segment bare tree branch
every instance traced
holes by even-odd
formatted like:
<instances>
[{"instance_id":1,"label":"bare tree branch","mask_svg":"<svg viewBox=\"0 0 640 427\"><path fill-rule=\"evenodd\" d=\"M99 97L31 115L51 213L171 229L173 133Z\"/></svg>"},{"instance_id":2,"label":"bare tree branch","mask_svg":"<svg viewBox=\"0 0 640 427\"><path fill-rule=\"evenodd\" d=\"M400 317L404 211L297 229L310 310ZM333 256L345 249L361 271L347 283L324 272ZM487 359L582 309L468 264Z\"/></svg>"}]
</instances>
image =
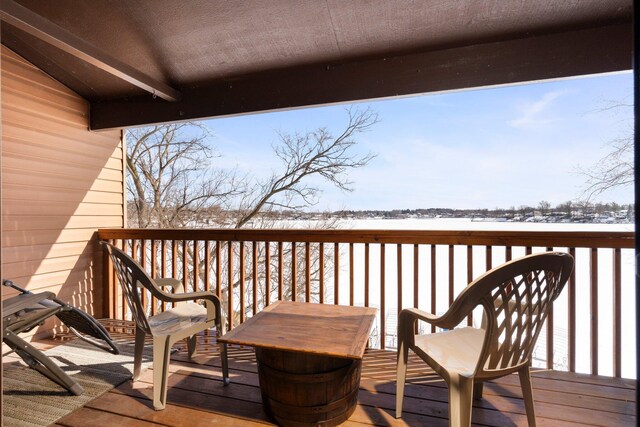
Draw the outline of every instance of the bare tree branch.
<instances>
[{"instance_id":1,"label":"bare tree branch","mask_svg":"<svg viewBox=\"0 0 640 427\"><path fill-rule=\"evenodd\" d=\"M633 132L631 124L629 124L629 130L625 136L613 140L608 143L611 148L610 152L601 159L595 164L588 168L577 166L577 172L586 178L586 184L581 194L580 198L589 201L594 197L616 187L624 187L632 185L634 181L634 164L633 157L634 147ZM633 106L623 102L611 101L599 111L627 109Z\"/></svg>"},{"instance_id":2,"label":"bare tree branch","mask_svg":"<svg viewBox=\"0 0 640 427\"><path fill-rule=\"evenodd\" d=\"M275 154L282 161L284 168L280 173L275 173L265 182L259 184L254 194L244 198L241 209L243 213L236 223L236 228L241 228L261 212L268 208L278 207L299 208L311 206L317 203L317 197L320 191L308 183L307 178L314 176L319 176L344 191L351 191L351 183L346 175L349 170L365 166L376 156L370 153L360 156L353 154L351 149L357 144L355 137L359 134L367 131L378 122L378 115L369 108L364 110L352 109L347 110L348 123L339 136L335 137L325 128L320 128L315 131L304 134L279 134L280 144L274 147ZM285 197L286 202L278 201L277 197ZM302 201L299 205L294 204L295 199Z\"/></svg>"}]
</instances>

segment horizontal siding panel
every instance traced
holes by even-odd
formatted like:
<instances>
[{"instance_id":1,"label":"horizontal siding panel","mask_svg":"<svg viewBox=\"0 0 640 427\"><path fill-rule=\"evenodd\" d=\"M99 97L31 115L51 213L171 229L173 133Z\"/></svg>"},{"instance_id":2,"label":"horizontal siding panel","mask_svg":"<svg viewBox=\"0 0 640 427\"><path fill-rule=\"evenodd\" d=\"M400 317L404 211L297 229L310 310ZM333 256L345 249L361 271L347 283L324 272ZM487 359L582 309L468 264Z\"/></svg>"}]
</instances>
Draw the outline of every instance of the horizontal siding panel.
<instances>
[{"instance_id":1,"label":"horizontal siding panel","mask_svg":"<svg viewBox=\"0 0 640 427\"><path fill-rule=\"evenodd\" d=\"M121 181L123 172L110 169L103 169L107 159L105 159L101 166L83 166L56 159L48 159L45 157L30 157L22 155L16 155L8 150L3 156L3 166L10 169L26 171L45 174L55 174L60 176L73 178L90 183L97 179Z\"/></svg>"},{"instance_id":2,"label":"horizontal siding panel","mask_svg":"<svg viewBox=\"0 0 640 427\"><path fill-rule=\"evenodd\" d=\"M14 247L3 252L3 260L4 264L8 264L20 262L42 260L46 258L56 258L74 256L80 256L84 254L97 252L98 249L94 243L81 241L83 242L73 241L75 242L46 244L30 245Z\"/></svg>"},{"instance_id":3,"label":"horizontal siding panel","mask_svg":"<svg viewBox=\"0 0 640 427\"><path fill-rule=\"evenodd\" d=\"M20 247L24 246L48 244L62 243L81 242L86 243L96 234L96 230L92 229L60 230L29 230L24 229L16 231L7 231L2 233L2 241L3 253L10 251L15 247Z\"/></svg>"},{"instance_id":4,"label":"horizontal siding panel","mask_svg":"<svg viewBox=\"0 0 640 427\"><path fill-rule=\"evenodd\" d=\"M72 126L83 127L87 126L88 120L88 110L83 114L79 112L58 107L58 106L38 101L22 93L16 92L7 87L3 86L2 95L2 108L8 111L21 111L31 114L37 118Z\"/></svg>"},{"instance_id":5,"label":"horizontal siding panel","mask_svg":"<svg viewBox=\"0 0 640 427\"><path fill-rule=\"evenodd\" d=\"M63 202L55 201L47 203L47 210L42 209L42 202L39 200L24 200L19 203L3 204L2 209L2 215L10 216L11 215L35 215L48 216L52 215L56 216L65 215L72 216L76 215L81 216L87 216L104 215L117 216L122 214L122 205L91 203L83 203Z\"/></svg>"},{"instance_id":6,"label":"horizontal siding panel","mask_svg":"<svg viewBox=\"0 0 640 427\"><path fill-rule=\"evenodd\" d=\"M17 136L10 129L17 129L13 127L8 130L3 137L3 141L8 144L5 152L14 156L33 157L36 152L38 157L53 160L59 160L63 163L67 164L75 164L87 167L109 167L115 169L122 169L118 164L122 162L122 159L114 158L114 152L120 153L120 149L112 150L105 149L105 150L78 151L77 143L73 144L69 144L65 147L57 142L51 141L50 137L46 138L23 135ZM108 165L111 160L111 166Z\"/></svg>"},{"instance_id":7,"label":"horizontal siding panel","mask_svg":"<svg viewBox=\"0 0 640 427\"><path fill-rule=\"evenodd\" d=\"M35 199L41 201L69 201L78 203L82 202L95 203L122 203L122 184L114 181L95 181L90 189L70 189L58 187L48 188L43 185L39 189L37 184L29 185L3 184L3 199L17 201Z\"/></svg>"},{"instance_id":8,"label":"horizontal siding panel","mask_svg":"<svg viewBox=\"0 0 640 427\"><path fill-rule=\"evenodd\" d=\"M11 263L3 263L3 274L7 277L26 277L32 275L36 275L56 272L71 271L78 269L86 269L91 263L94 257L94 253L90 253L77 256L71 256L55 258L48 257L40 260Z\"/></svg>"},{"instance_id":9,"label":"horizontal siding panel","mask_svg":"<svg viewBox=\"0 0 640 427\"><path fill-rule=\"evenodd\" d=\"M122 224L122 216L75 216L71 217L65 216L56 217L54 216L47 217L43 216L24 215L22 216L8 216L4 218L2 226L2 231L15 231L27 228L33 230L52 230L82 228L89 228L94 229L104 227L114 227Z\"/></svg>"},{"instance_id":10,"label":"horizontal siding panel","mask_svg":"<svg viewBox=\"0 0 640 427\"><path fill-rule=\"evenodd\" d=\"M123 171L123 147L119 130L89 132L89 103L3 46L2 51L2 109L1 113L2 123L2 266L3 276L32 291L49 291L92 314L102 310L102 254L97 244L97 229L103 227L122 227L124 222ZM51 333L54 323L49 322L33 332L40 337Z\"/></svg>"},{"instance_id":11,"label":"horizontal siding panel","mask_svg":"<svg viewBox=\"0 0 640 427\"><path fill-rule=\"evenodd\" d=\"M71 295L75 292L80 293L93 289L101 288L100 284L94 284L94 279L100 278L102 265L101 262L90 265L80 266L73 270L61 271L25 276L11 276L10 279L20 286L33 292L51 291L57 295L65 296ZM65 288L72 285L72 289Z\"/></svg>"},{"instance_id":12,"label":"horizontal siding panel","mask_svg":"<svg viewBox=\"0 0 640 427\"><path fill-rule=\"evenodd\" d=\"M87 110L87 101L77 97L72 97L54 89L49 86L40 85L26 79L21 78L9 72L3 75L5 82L4 90L8 90L20 94L26 94L33 101L49 105L56 105L60 108L66 111L72 112L76 114L84 115ZM7 64L3 64L3 71L11 71L6 69L11 67L11 63Z\"/></svg>"},{"instance_id":13,"label":"horizontal siding panel","mask_svg":"<svg viewBox=\"0 0 640 427\"><path fill-rule=\"evenodd\" d=\"M103 158L108 157L122 158L122 148L119 143L115 148L112 141L119 138L119 132L86 132L86 130L79 132L76 139L70 137L69 133L59 134L54 132L48 127L41 129L34 127L34 121L29 122L27 116L22 117L12 117L16 119L22 118L24 121L17 120L14 122L9 120L11 117L3 119L8 126L3 132L4 138L19 141L25 142L35 147L54 147L62 151L82 154L91 157Z\"/></svg>"},{"instance_id":14,"label":"horizontal siding panel","mask_svg":"<svg viewBox=\"0 0 640 427\"><path fill-rule=\"evenodd\" d=\"M96 191L121 193L122 189L122 185L121 181L107 180L97 180L86 181L44 172L17 170L10 168L3 168L3 172L2 177L8 188L13 188L18 189L28 187L37 187L52 193L68 191L79 190L81 194L90 191ZM20 200L25 200L18 193L17 198ZM121 171L118 175L122 176ZM73 200L77 200L76 196Z\"/></svg>"},{"instance_id":15,"label":"horizontal siding panel","mask_svg":"<svg viewBox=\"0 0 640 427\"><path fill-rule=\"evenodd\" d=\"M71 143L78 143L78 151L87 151L93 149L106 149L113 150L114 146L114 141L119 138L119 132L111 130L109 131L95 131L89 132L85 126L70 126L67 124L52 122L48 120L35 117L27 111L14 110L4 109L2 119L4 124L8 126L33 130L36 139L52 137L54 142L58 140L57 138L67 139ZM122 147L118 144L118 148Z\"/></svg>"},{"instance_id":16,"label":"horizontal siding panel","mask_svg":"<svg viewBox=\"0 0 640 427\"><path fill-rule=\"evenodd\" d=\"M46 90L55 91L69 98L78 100L77 102L87 102L75 94L72 90L61 84L52 84L52 80L50 76L35 66L23 60L20 56L8 49L2 49L2 64L3 80L8 81L14 78L29 82L33 85L37 85Z\"/></svg>"}]
</instances>

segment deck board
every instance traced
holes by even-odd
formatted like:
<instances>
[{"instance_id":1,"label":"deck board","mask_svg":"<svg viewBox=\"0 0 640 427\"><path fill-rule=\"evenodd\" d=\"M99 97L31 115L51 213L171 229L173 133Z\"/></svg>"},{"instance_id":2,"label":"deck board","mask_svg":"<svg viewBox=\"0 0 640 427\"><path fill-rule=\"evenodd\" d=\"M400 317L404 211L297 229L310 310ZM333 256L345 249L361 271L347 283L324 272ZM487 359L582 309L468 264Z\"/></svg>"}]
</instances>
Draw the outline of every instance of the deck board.
<instances>
[{"instance_id":1,"label":"deck board","mask_svg":"<svg viewBox=\"0 0 640 427\"><path fill-rule=\"evenodd\" d=\"M229 357L231 385L223 387L219 353L213 337L205 335L200 337L197 356L189 361L183 344L177 344L180 350L173 354L170 367L168 402L164 411L154 411L151 403L153 369L144 372L136 383L128 381L58 421L57 426L88 426L95 427L111 425L153 426L259 426L272 425L262 408L257 369L253 348L230 346ZM351 417L342 425L350 427L383 426L448 426L448 395L446 385L429 367L412 354L409 361L403 418L395 420L395 352L369 349L365 354L357 408ZM552 371L537 371L531 373L538 426L571 426L596 425L611 426L636 425L635 402L635 380ZM484 399L474 401L472 420L474 426L526 426L527 422L518 377L514 375L485 383ZM123 329L112 334L122 337L132 330Z\"/></svg>"}]
</instances>

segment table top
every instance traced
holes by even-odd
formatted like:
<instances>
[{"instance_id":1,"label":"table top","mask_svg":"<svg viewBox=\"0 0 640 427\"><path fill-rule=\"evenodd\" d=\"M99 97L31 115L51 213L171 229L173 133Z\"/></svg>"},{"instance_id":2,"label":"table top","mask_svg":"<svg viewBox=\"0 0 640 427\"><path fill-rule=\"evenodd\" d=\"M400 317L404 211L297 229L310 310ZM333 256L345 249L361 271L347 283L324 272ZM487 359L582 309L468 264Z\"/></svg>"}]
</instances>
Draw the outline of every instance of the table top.
<instances>
[{"instance_id":1,"label":"table top","mask_svg":"<svg viewBox=\"0 0 640 427\"><path fill-rule=\"evenodd\" d=\"M357 307L323 304L279 301L268 307L218 339L219 342L266 348L356 359L362 359L376 314L376 308Z\"/></svg>"}]
</instances>

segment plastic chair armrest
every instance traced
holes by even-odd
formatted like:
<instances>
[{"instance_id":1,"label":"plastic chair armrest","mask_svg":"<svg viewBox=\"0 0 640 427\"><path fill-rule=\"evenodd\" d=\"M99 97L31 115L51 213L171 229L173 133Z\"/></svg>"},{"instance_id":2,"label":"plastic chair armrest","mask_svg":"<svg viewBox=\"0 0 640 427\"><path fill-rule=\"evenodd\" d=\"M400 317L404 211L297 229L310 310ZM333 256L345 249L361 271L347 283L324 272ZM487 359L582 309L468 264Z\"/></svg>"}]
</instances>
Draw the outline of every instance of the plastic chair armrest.
<instances>
[{"instance_id":1,"label":"plastic chair armrest","mask_svg":"<svg viewBox=\"0 0 640 427\"><path fill-rule=\"evenodd\" d=\"M179 293L184 293L184 286L183 282L177 279L171 278L156 278L154 280L157 285L162 288L173 288L174 292Z\"/></svg>"}]
</instances>

